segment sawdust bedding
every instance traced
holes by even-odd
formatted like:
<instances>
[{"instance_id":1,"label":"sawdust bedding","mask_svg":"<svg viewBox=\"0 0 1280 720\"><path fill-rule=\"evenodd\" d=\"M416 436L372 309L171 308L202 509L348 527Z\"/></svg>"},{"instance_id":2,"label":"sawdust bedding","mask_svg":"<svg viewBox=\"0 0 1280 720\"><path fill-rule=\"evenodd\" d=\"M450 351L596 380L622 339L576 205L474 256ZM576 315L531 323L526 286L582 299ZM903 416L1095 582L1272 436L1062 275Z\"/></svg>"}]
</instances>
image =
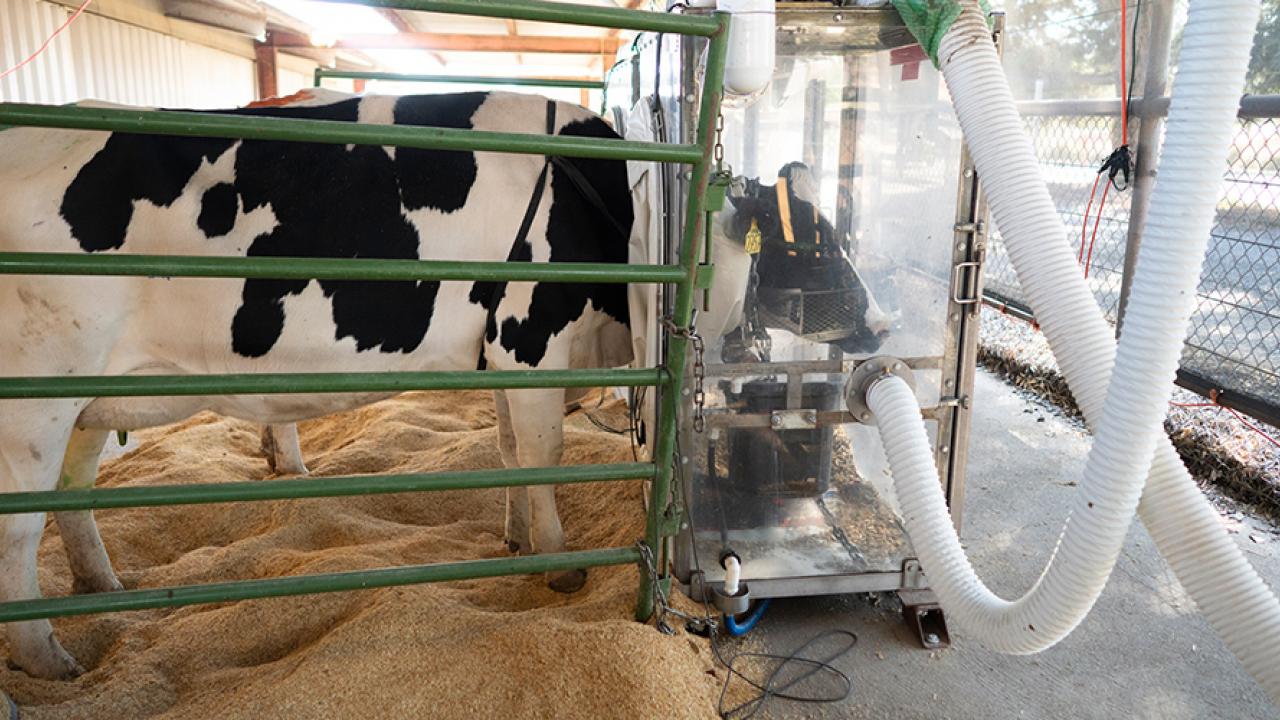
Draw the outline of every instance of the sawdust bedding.
<instances>
[{"instance_id":1,"label":"sawdust bedding","mask_svg":"<svg viewBox=\"0 0 1280 720\"><path fill-rule=\"evenodd\" d=\"M24 718L246 718L427 717L652 718L713 717L723 670L714 667L706 641L682 633L670 638L631 620L638 570L632 566L592 569L585 590L567 597L547 589L541 576L521 576L71 618L53 621L62 641L89 671L73 682L41 681L9 668L0 668L0 687L21 704ZM503 556L504 491L498 489L98 512L103 537L126 588L144 588ZM315 476L501 467L494 414L489 393L412 393L357 410L300 424L303 455ZM114 487L270 479L252 424L203 413L177 425L141 432L137 449L102 464L99 486ZM556 491L570 549L628 545L642 535L642 488L640 482L572 485ZM566 421L566 464L631 461L628 438L600 431L579 412ZM72 579L55 525L50 525L40 549L40 585L50 597L69 593ZM615 401L591 412L615 428L626 425L625 409Z\"/></svg>"}]
</instances>

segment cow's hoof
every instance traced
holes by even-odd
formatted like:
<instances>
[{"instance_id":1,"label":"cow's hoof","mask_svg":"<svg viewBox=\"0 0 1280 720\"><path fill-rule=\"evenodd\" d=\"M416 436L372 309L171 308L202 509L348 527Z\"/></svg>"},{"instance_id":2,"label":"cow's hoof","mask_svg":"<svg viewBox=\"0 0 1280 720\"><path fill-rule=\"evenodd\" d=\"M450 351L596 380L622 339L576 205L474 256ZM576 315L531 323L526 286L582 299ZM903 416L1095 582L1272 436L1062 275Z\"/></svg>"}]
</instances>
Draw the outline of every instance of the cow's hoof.
<instances>
[{"instance_id":1,"label":"cow's hoof","mask_svg":"<svg viewBox=\"0 0 1280 720\"><path fill-rule=\"evenodd\" d=\"M74 577L71 593L78 595L120 591L124 590L122 583L113 574L94 578L88 578Z\"/></svg>"},{"instance_id":2,"label":"cow's hoof","mask_svg":"<svg viewBox=\"0 0 1280 720\"><path fill-rule=\"evenodd\" d=\"M565 571L553 573L548 573L548 585L552 590L562 593L573 593L579 591L585 584L587 576L587 571L583 569L577 569L575 570Z\"/></svg>"},{"instance_id":3,"label":"cow's hoof","mask_svg":"<svg viewBox=\"0 0 1280 720\"><path fill-rule=\"evenodd\" d=\"M85 669L56 643L35 657L14 657L15 664L30 676L44 679L69 681L85 673Z\"/></svg>"}]
</instances>

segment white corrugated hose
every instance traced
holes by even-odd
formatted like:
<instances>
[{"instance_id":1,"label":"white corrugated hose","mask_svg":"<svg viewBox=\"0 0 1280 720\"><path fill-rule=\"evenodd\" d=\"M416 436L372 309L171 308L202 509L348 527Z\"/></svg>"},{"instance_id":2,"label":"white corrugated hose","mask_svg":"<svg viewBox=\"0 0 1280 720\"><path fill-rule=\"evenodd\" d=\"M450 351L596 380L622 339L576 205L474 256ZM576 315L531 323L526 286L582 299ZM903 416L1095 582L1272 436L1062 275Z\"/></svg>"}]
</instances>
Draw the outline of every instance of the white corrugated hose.
<instances>
[{"instance_id":1,"label":"white corrugated hose","mask_svg":"<svg viewBox=\"0 0 1280 720\"><path fill-rule=\"evenodd\" d=\"M1280 603L1222 528L1217 515L1183 466L1162 428L1214 213L1259 11L1258 0L1193 0L1183 41L1162 158L1119 348L1080 272L1017 112L981 10L971 1L940 43L939 60L968 144L1021 285L1095 437L1067 525L1045 573L1026 595L1012 603L995 596L977 579L952 528L914 394L900 379L889 377L875 383L867 397L884 441L905 523L930 583L950 617L990 647L1010 653L1034 653L1055 644L1081 621L1100 594L1115 562L1136 508L1181 583L1234 654L1274 701L1280 699Z\"/></svg>"}]
</instances>

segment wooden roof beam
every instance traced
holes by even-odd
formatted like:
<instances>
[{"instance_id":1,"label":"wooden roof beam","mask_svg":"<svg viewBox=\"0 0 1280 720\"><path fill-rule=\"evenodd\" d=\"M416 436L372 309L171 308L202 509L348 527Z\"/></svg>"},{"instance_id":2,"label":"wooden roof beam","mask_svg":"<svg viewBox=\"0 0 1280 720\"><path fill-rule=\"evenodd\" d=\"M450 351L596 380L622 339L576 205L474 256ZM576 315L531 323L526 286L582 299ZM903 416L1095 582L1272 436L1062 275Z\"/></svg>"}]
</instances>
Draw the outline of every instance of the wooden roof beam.
<instances>
[{"instance_id":1,"label":"wooden roof beam","mask_svg":"<svg viewBox=\"0 0 1280 720\"><path fill-rule=\"evenodd\" d=\"M396 34L352 34L339 37L333 49L361 50L370 49L407 49L448 52L545 53L603 55L615 53L622 42L616 38L569 37L445 34L421 32L404 32ZM269 33L267 44L282 48L314 47L309 37L295 33L278 31Z\"/></svg>"},{"instance_id":2,"label":"wooden roof beam","mask_svg":"<svg viewBox=\"0 0 1280 720\"><path fill-rule=\"evenodd\" d=\"M506 21L507 35L511 37L519 36L518 26L514 19L507 19ZM524 65L524 59L522 54L517 54L516 59L518 65Z\"/></svg>"},{"instance_id":3,"label":"wooden roof beam","mask_svg":"<svg viewBox=\"0 0 1280 720\"><path fill-rule=\"evenodd\" d=\"M397 9L380 7L375 10L393 25L399 33L418 31ZM447 60L436 51L429 54L435 60L442 66L447 66Z\"/></svg>"}]
</instances>

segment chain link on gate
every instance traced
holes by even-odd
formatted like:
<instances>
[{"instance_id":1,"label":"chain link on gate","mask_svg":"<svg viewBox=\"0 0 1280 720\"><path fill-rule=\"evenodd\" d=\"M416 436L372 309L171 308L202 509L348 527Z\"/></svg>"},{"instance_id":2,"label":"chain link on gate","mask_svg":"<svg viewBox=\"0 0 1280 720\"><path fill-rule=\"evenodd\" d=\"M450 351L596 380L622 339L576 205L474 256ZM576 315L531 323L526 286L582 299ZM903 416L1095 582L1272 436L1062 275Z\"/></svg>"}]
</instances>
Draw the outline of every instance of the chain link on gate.
<instances>
[{"instance_id":1,"label":"chain link on gate","mask_svg":"<svg viewBox=\"0 0 1280 720\"><path fill-rule=\"evenodd\" d=\"M715 131L715 144L713 150L713 157L715 162L716 170L722 170L723 166L724 150L722 142L722 138L724 126L724 117L721 111L717 116Z\"/></svg>"},{"instance_id":2,"label":"chain link on gate","mask_svg":"<svg viewBox=\"0 0 1280 720\"><path fill-rule=\"evenodd\" d=\"M705 371L705 345L703 339L695 330L696 322L696 309L689 329L677 327L670 317L664 317L662 323L664 328L670 335L685 338L692 344L694 353L693 371L694 385L693 393L694 415L694 430L699 433L703 432L705 428L705 393L704 389Z\"/></svg>"},{"instance_id":3,"label":"chain link on gate","mask_svg":"<svg viewBox=\"0 0 1280 720\"><path fill-rule=\"evenodd\" d=\"M641 571L648 574L651 580L650 585L652 590L655 613L654 617L655 627L662 633L668 635L674 635L675 631L666 620L667 615L675 616L688 622L693 622L709 627L714 631L716 624L713 618L691 615L672 607L660 582L661 578L657 571L656 563L652 549L644 541L638 541L636 545L641 557L642 566Z\"/></svg>"}]
</instances>

